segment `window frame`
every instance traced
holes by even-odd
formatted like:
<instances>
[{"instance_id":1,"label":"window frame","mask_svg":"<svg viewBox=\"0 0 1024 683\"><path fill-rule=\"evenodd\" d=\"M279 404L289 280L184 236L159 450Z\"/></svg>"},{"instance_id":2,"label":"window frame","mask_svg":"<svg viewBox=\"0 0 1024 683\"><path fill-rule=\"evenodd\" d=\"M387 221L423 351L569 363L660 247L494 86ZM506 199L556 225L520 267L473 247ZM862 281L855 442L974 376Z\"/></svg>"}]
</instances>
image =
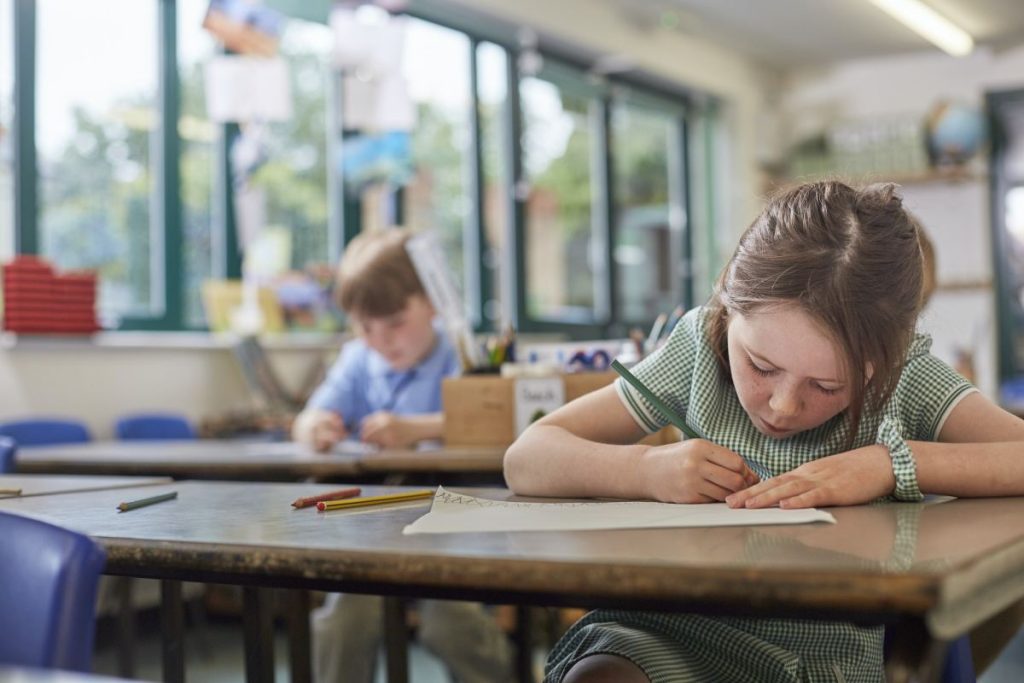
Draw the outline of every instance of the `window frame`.
<instances>
[{"instance_id":1,"label":"window frame","mask_svg":"<svg viewBox=\"0 0 1024 683\"><path fill-rule=\"evenodd\" d=\"M592 158L592 235L603 258L595 272L595 319L581 322L531 318L526 310L525 201L520 197L524 179L522 152L523 118L518 60L522 50L515 26L475 14L418 8L405 14L462 33L468 37L470 98L468 141L466 146L467 194L472 199L463 235L467 312L476 331L493 331L496 322L486 316L487 302L493 298L494 267L485 222L478 74L478 47L486 41L506 50L505 110L500 118L503 142L503 172L508 193L504 257L511 267L502 268L502 308L504 320L523 332L559 332L574 338L624 336L628 327L649 322L620 320L614 295L617 270L613 261L615 196L611 117L618 87L643 102L667 104L675 123L670 164L678 165L679 179L669 191L679 198L677 212L684 224L672 258L684 306L692 307L694 288L690 194L692 181L688 155L689 120L695 92L641 71L593 77L590 69L599 56L546 40L536 48L543 58L579 74L579 85L591 92ZM185 321L183 236L180 157L182 149L177 123L180 111L180 75L177 57L177 0L158 0L158 106L161 125L157 144L153 192L159 209L153 219L162 239L164 253L151 255L162 267L163 312L159 315L122 318L119 330L196 330ZM38 166L35 145L36 10L34 0L14 0L14 118L13 122L15 253L35 254L39 251L38 214L39 209ZM228 151L238 131L234 123L220 126L213 196L214 277L240 278L241 262L236 236ZM346 195L343 177L328 166L328 245L335 259L361 228L361 200ZM338 134L336 107L328 106L328 146L344 145L344 134ZM337 103L342 95L337 77L331 79L330 103ZM542 71L537 77L552 80Z\"/></svg>"}]
</instances>

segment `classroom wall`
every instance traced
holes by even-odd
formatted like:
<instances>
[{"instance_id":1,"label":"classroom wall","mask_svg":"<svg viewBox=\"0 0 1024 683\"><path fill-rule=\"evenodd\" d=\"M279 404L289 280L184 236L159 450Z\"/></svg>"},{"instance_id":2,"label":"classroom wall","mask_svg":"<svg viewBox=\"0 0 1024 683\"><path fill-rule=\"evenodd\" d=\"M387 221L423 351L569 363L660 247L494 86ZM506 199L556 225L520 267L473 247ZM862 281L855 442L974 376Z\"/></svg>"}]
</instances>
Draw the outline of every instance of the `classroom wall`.
<instances>
[{"instance_id":1,"label":"classroom wall","mask_svg":"<svg viewBox=\"0 0 1024 683\"><path fill-rule=\"evenodd\" d=\"M788 143L817 130L834 117L857 120L907 114L922 116L940 99L961 100L982 108L985 91L1024 88L1024 44L996 51L983 47L967 58L955 58L933 51L890 57L857 60L789 72L781 94L779 112ZM995 323L988 202L988 179L983 162L976 174L961 182L906 182L903 187L906 204L920 217L936 247L939 289L924 314L920 327L934 335L934 353L947 361L955 362L957 348L973 351L978 387L989 396L996 396Z\"/></svg>"},{"instance_id":2,"label":"classroom wall","mask_svg":"<svg viewBox=\"0 0 1024 683\"><path fill-rule=\"evenodd\" d=\"M171 411L181 413L197 423L206 417L259 408L263 404L248 385L231 349L223 345L197 339L184 344L172 335L150 335L148 342L134 332L129 334L138 341L132 344L61 340L21 340L0 350L0 420L45 415L72 417L85 421L96 438L112 438L114 420L124 413L136 411ZM307 347L268 350L270 361L288 390L297 390L313 363L319 358L329 359L334 353L327 347Z\"/></svg>"}]
</instances>

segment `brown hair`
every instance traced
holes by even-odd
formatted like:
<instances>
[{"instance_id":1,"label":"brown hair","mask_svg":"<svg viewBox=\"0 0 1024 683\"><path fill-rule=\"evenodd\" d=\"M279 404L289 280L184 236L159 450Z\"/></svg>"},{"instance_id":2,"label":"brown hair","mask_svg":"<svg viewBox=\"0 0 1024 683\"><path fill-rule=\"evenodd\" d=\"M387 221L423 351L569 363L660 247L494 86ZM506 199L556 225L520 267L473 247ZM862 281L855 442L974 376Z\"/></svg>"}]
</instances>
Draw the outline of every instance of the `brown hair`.
<instances>
[{"instance_id":1,"label":"brown hair","mask_svg":"<svg viewBox=\"0 0 1024 683\"><path fill-rule=\"evenodd\" d=\"M937 265L934 247L931 241L923 230L919 228L918 234L922 253L923 260L922 303L922 308L927 305L937 286Z\"/></svg>"},{"instance_id":2,"label":"brown hair","mask_svg":"<svg viewBox=\"0 0 1024 683\"><path fill-rule=\"evenodd\" d=\"M720 276L709 304L708 338L728 378L727 328L729 312L749 315L767 306L794 303L820 324L841 350L845 362L846 380L851 388L848 446L852 446L865 408L877 410L888 400L897 385L922 303L922 252L919 223L904 209L895 184L880 184L857 190L834 180L801 185L772 198L741 238L734 254ZM874 370L869 380L865 371L869 365Z\"/></svg>"},{"instance_id":3,"label":"brown hair","mask_svg":"<svg viewBox=\"0 0 1024 683\"><path fill-rule=\"evenodd\" d=\"M417 295L426 295L424 289L406 249L406 244L413 233L406 229L387 229L365 232L355 237L346 247L339 264L335 280L335 298L340 308L347 313L369 317L381 317L391 315L404 309L410 297Z\"/></svg>"}]
</instances>

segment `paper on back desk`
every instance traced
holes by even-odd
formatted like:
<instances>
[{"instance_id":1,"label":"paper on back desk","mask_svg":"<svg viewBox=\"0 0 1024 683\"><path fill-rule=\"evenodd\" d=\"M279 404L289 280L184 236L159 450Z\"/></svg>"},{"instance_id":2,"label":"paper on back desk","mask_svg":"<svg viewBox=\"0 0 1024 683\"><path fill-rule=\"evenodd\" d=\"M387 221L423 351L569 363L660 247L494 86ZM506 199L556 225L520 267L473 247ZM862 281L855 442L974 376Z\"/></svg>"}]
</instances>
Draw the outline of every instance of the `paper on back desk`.
<instances>
[{"instance_id":1,"label":"paper on back desk","mask_svg":"<svg viewBox=\"0 0 1024 683\"><path fill-rule=\"evenodd\" d=\"M736 526L795 524L818 522L836 523L831 513L815 509L784 510L779 508L757 509L732 509L723 503L695 504L678 504L647 502L523 502L490 500L451 492L439 487L428 513L403 529L403 534L432 533L618 529L631 528Z\"/></svg>"}]
</instances>

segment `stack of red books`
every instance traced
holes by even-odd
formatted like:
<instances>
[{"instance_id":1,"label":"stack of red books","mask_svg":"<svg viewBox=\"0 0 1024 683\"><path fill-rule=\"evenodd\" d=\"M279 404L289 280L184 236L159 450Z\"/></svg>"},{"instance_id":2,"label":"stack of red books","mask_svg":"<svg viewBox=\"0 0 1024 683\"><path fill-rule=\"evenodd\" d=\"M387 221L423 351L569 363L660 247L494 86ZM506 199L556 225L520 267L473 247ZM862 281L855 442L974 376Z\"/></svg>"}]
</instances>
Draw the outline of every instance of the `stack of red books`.
<instances>
[{"instance_id":1,"label":"stack of red books","mask_svg":"<svg viewBox=\"0 0 1024 683\"><path fill-rule=\"evenodd\" d=\"M29 255L20 255L3 267L4 329L12 332L25 333L90 334L100 330L96 317L96 288L97 280L95 272L83 271L58 274L48 262L38 257Z\"/></svg>"}]
</instances>

